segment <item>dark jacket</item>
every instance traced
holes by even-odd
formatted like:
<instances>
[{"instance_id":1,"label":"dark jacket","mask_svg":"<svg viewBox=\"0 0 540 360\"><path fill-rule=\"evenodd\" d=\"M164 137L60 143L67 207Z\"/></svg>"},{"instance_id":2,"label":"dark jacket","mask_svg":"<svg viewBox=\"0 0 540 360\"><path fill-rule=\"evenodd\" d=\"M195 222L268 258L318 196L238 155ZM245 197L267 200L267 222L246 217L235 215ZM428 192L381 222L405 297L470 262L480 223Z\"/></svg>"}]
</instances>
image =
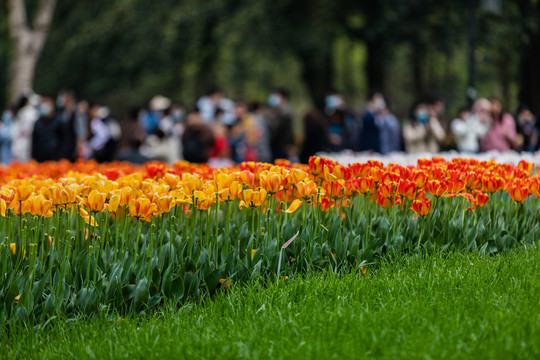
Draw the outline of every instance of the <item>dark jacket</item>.
<instances>
[{"instance_id":1,"label":"dark jacket","mask_svg":"<svg viewBox=\"0 0 540 360\"><path fill-rule=\"evenodd\" d=\"M56 118L49 118L41 116L34 125L32 136L32 148L31 152L32 158L39 162L50 161L57 161L60 157L60 141L62 133L60 125Z\"/></svg>"}]
</instances>

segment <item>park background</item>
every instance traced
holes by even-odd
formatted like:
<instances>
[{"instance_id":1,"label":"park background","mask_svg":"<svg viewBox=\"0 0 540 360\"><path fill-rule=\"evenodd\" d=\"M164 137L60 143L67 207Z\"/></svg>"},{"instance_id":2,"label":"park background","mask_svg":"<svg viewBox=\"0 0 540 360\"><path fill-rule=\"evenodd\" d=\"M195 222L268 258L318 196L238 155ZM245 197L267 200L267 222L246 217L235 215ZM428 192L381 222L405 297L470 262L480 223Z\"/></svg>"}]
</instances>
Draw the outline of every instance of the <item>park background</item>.
<instances>
[{"instance_id":1,"label":"park background","mask_svg":"<svg viewBox=\"0 0 540 360\"><path fill-rule=\"evenodd\" d=\"M247 101L265 101L272 87L281 86L291 89L298 131L298 117L312 105L322 108L325 94L331 87L341 91L350 105L358 111L364 106L367 92L373 88L386 93L391 109L400 117L406 116L411 102L432 93L447 101L447 117L467 103L467 89L473 87L478 96L498 96L512 113L520 103L526 103L536 115L540 113L540 3L536 0L448 0L436 1L422 0L342 1L326 0L211 0L155 1L129 0L88 0L78 1L26 0L26 26L37 33L46 27L36 25L38 16L46 3L54 3L54 12L43 47L36 64L32 87L36 93L53 95L63 88L74 89L79 96L109 105L117 119L122 120L129 105L144 102L157 93L171 97L191 110L197 99L212 85L220 85L229 98L241 98ZM8 15L10 4L21 0L1 0L0 5L0 105L5 106L17 96L12 91L17 58Z\"/></svg>"}]
</instances>

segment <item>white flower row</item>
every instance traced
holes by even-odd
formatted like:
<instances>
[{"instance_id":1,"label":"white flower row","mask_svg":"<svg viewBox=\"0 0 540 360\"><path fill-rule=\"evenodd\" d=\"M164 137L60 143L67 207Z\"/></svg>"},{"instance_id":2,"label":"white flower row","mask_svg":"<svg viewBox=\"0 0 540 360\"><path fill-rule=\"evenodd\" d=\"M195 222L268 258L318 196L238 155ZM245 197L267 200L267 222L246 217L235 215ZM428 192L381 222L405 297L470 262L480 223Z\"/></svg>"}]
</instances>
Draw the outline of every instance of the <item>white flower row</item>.
<instances>
[{"instance_id":1,"label":"white flower row","mask_svg":"<svg viewBox=\"0 0 540 360\"><path fill-rule=\"evenodd\" d=\"M517 165L519 161L524 160L534 163L535 165L540 165L540 151L533 153L521 153L513 151L505 152L492 151L478 154L462 153L455 151L436 153L418 153L412 154L401 152L392 153L384 155L376 153L366 153L368 152L357 153L350 151L345 151L337 153L319 153L316 155L332 159L342 164L347 165L353 163L364 163L370 160L376 160L381 162L386 165L390 163L396 163L404 166L413 165L417 165L418 160L424 158L430 159L435 156L444 158L446 160L450 160L454 158L473 158L482 161L488 161L493 160L499 163L507 163L513 165Z\"/></svg>"}]
</instances>

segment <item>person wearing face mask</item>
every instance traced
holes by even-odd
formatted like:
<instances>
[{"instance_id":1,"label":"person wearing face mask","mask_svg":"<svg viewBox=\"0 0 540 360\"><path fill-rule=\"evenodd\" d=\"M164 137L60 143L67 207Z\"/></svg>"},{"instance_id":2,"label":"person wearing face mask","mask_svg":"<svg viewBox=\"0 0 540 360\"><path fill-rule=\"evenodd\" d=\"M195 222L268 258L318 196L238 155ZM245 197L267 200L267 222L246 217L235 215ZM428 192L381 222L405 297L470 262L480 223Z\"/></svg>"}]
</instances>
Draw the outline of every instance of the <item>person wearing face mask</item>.
<instances>
[{"instance_id":1,"label":"person wearing face mask","mask_svg":"<svg viewBox=\"0 0 540 360\"><path fill-rule=\"evenodd\" d=\"M19 100L16 107L16 115L12 127L13 136L12 149L12 154L15 161L24 162L31 160L31 151L32 133L35 123L40 116L39 106L40 104L40 98L38 94L23 95Z\"/></svg>"},{"instance_id":2,"label":"person wearing face mask","mask_svg":"<svg viewBox=\"0 0 540 360\"><path fill-rule=\"evenodd\" d=\"M430 116L428 105L422 101L417 101L412 105L409 119L403 127L403 137L405 145L405 150L409 153L425 153L423 152L435 153L439 151L439 142L443 140L446 133L436 118Z\"/></svg>"},{"instance_id":3,"label":"person wearing face mask","mask_svg":"<svg viewBox=\"0 0 540 360\"><path fill-rule=\"evenodd\" d=\"M61 131L60 151L59 156L72 162L73 162L79 157L78 152L78 145L77 140L81 137L77 132L78 128L76 123L77 119L77 104L74 92L70 90L63 90L59 92L56 102L56 119L59 124Z\"/></svg>"},{"instance_id":4,"label":"person wearing face mask","mask_svg":"<svg viewBox=\"0 0 540 360\"><path fill-rule=\"evenodd\" d=\"M480 139L480 151L491 151L493 150L503 152L511 150L516 147L516 126L513 116L503 110L501 101L495 98L491 98L491 113L489 129L486 135Z\"/></svg>"},{"instance_id":5,"label":"person wearing face mask","mask_svg":"<svg viewBox=\"0 0 540 360\"><path fill-rule=\"evenodd\" d=\"M10 106L2 113L0 125L0 163L4 164L8 164L11 162L12 156L11 148L12 144L12 124L14 120L16 111L15 106Z\"/></svg>"},{"instance_id":6,"label":"person wearing face mask","mask_svg":"<svg viewBox=\"0 0 540 360\"><path fill-rule=\"evenodd\" d=\"M330 143L330 151L340 151L346 149L356 150L356 137L353 135L357 132L356 119L346 104L341 94L336 91L330 91L325 98L325 113L329 126L329 130L328 139Z\"/></svg>"},{"instance_id":7,"label":"person wearing face mask","mask_svg":"<svg viewBox=\"0 0 540 360\"><path fill-rule=\"evenodd\" d=\"M268 103L270 107L265 120L270 132L270 145L272 153L272 160L281 159L289 159L293 156L294 136L293 138L292 119L291 112L289 106L289 93L286 89L278 88L269 96Z\"/></svg>"},{"instance_id":8,"label":"person wearing face mask","mask_svg":"<svg viewBox=\"0 0 540 360\"><path fill-rule=\"evenodd\" d=\"M377 119L378 114L386 107L386 103L382 94L377 91L369 93L367 107L362 116L360 122L360 134L358 142L358 151L380 152L380 131Z\"/></svg>"},{"instance_id":9,"label":"person wearing face mask","mask_svg":"<svg viewBox=\"0 0 540 360\"><path fill-rule=\"evenodd\" d=\"M472 114L467 107L463 107L459 112L458 117L451 122L451 130L454 136L458 151L465 153L478 153L479 149L479 138L483 137L488 132L490 119L489 120L491 104L488 99L481 98L474 103Z\"/></svg>"},{"instance_id":10,"label":"person wearing face mask","mask_svg":"<svg viewBox=\"0 0 540 360\"><path fill-rule=\"evenodd\" d=\"M60 157L60 141L62 134L62 130L60 124L55 116L55 109L53 100L47 97L42 97L39 109L40 115L39 119L35 122L32 134L31 149L31 155L37 162L52 161L57 161Z\"/></svg>"},{"instance_id":11,"label":"person wearing face mask","mask_svg":"<svg viewBox=\"0 0 540 360\"><path fill-rule=\"evenodd\" d=\"M538 144L539 130L537 126L537 120L526 104L520 105L516 114L517 123L518 141L518 150L525 152L535 152L538 148Z\"/></svg>"}]
</instances>

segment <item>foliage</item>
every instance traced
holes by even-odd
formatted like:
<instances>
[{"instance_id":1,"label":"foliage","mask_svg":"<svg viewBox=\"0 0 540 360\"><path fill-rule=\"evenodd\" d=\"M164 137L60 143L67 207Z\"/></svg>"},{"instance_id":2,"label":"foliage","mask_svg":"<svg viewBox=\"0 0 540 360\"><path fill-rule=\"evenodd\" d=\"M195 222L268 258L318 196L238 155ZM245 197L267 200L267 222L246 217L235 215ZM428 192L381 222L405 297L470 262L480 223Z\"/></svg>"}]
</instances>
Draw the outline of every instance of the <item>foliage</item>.
<instances>
[{"instance_id":1,"label":"foliage","mask_svg":"<svg viewBox=\"0 0 540 360\"><path fill-rule=\"evenodd\" d=\"M364 358L442 358L465 359L516 357L522 359L537 359L540 355L539 281L540 251L539 246L524 247L496 256L454 252L434 254L426 257L417 254L387 258L378 265L369 265L365 276L355 271L343 274L317 273L276 281L250 283L243 286L234 286L228 291L202 303L189 302L180 309L166 308L141 318L124 318L117 314L111 316L102 312L91 318L68 319L61 316L35 328L15 328L9 336L1 337L0 357L34 359L67 358L129 359L134 358L182 358L265 359L269 358L302 359L357 359L361 353Z\"/></svg>"},{"instance_id":2,"label":"foliage","mask_svg":"<svg viewBox=\"0 0 540 360\"><path fill-rule=\"evenodd\" d=\"M439 158L420 160L416 169L393 164L387 166L375 161L344 166L323 158L311 157L309 165L243 163L237 168L212 170L206 166L179 162L170 168L161 163L150 163L141 168L127 164L63 163L29 164L3 168L5 183L0 190L1 277L0 286L0 323L10 326L15 323L41 323L54 316L118 311L123 314L138 314L163 304L174 307L192 299L213 295L238 283L319 271L339 272L360 269L389 253L403 254L419 251L427 253L438 250L475 251L491 254L513 248L520 243L536 243L540 224L527 220L538 215L539 176L531 173L533 164L522 161L517 167L462 158L447 162Z\"/></svg>"},{"instance_id":3,"label":"foliage","mask_svg":"<svg viewBox=\"0 0 540 360\"><path fill-rule=\"evenodd\" d=\"M353 106L360 106L367 90L375 88L386 90L400 114L406 114L408 105L417 97L433 91L449 101L449 109L456 109L465 103L467 34L469 25L467 10L468 1L388 0L373 2L315 0L311 1L227 1L165 0L158 5L138 0L96 1L89 2L58 2L52 27L36 73L35 88L39 93L52 94L62 88L73 88L83 97L110 103L117 117L131 104L143 102L156 93L162 93L183 102L190 109L197 98L211 85L221 84L232 98L264 101L270 89L277 85L291 87L295 103L312 103L321 107L325 92L332 87L340 87ZM518 95L537 112L540 101L535 92L534 68L521 65L535 57L534 44L539 35L539 2L531 0L503 3L502 16L485 14L479 1L476 9L477 29L477 86L480 94L501 96L511 110L516 106ZM8 31L1 31L6 12L0 12L0 62L0 67L7 75ZM33 1L26 1L31 13Z\"/></svg>"}]
</instances>

